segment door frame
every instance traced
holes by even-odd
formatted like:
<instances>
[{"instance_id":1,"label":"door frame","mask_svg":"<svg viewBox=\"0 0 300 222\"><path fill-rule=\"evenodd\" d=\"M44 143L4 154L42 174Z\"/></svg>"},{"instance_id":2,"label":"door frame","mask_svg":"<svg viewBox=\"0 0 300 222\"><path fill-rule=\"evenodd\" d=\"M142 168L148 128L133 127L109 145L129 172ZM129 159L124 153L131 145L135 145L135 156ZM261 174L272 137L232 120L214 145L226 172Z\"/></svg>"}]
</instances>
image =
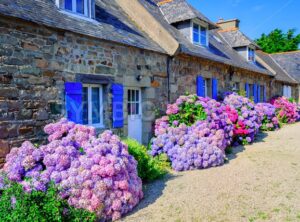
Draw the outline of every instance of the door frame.
<instances>
[{"instance_id":1,"label":"door frame","mask_svg":"<svg viewBox=\"0 0 300 222\"><path fill-rule=\"evenodd\" d=\"M140 87L126 87L127 93L127 113L128 129L128 137L129 135L129 119L131 115L129 115L128 108L129 99L128 96L128 91L131 90L137 90L139 93L139 112L138 116L139 114L141 118L141 141L139 142L142 142L143 138L143 131L142 133L143 127L143 118L142 101L142 88Z\"/></svg>"}]
</instances>

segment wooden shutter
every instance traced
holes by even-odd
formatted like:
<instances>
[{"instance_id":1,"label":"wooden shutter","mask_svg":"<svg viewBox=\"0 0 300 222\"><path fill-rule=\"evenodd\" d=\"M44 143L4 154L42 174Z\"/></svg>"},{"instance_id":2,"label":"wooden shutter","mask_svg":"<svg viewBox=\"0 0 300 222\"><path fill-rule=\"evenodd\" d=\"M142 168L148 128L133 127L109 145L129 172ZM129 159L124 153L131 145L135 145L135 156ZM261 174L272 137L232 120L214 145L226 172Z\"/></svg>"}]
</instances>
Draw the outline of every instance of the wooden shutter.
<instances>
[{"instance_id":1,"label":"wooden shutter","mask_svg":"<svg viewBox=\"0 0 300 222\"><path fill-rule=\"evenodd\" d=\"M250 93L249 84L247 83L245 83L245 87L246 97L250 98Z\"/></svg>"},{"instance_id":2,"label":"wooden shutter","mask_svg":"<svg viewBox=\"0 0 300 222\"><path fill-rule=\"evenodd\" d=\"M260 87L262 86L258 85L257 86L257 103L261 102L260 99L261 94L260 91Z\"/></svg>"},{"instance_id":3,"label":"wooden shutter","mask_svg":"<svg viewBox=\"0 0 300 222\"><path fill-rule=\"evenodd\" d=\"M254 102L257 103L257 85L255 84L253 84L253 92Z\"/></svg>"},{"instance_id":4,"label":"wooden shutter","mask_svg":"<svg viewBox=\"0 0 300 222\"><path fill-rule=\"evenodd\" d=\"M216 100L218 99L218 80L214 78L212 80L212 98Z\"/></svg>"},{"instance_id":5,"label":"wooden shutter","mask_svg":"<svg viewBox=\"0 0 300 222\"><path fill-rule=\"evenodd\" d=\"M78 82L69 82L65 83L65 95L66 105L67 119L70 121L80 124L82 124L82 84Z\"/></svg>"},{"instance_id":6,"label":"wooden shutter","mask_svg":"<svg viewBox=\"0 0 300 222\"><path fill-rule=\"evenodd\" d=\"M122 128L124 125L124 119L123 104L124 92L124 88L122 84L113 84L111 90L112 88L112 103L113 121L113 128Z\"/></svg>"},{"instance_id":7,"label":"wooden shutter","mask_svg":"<svg viewBox=\"0 0 300 222\"><path fill-rule=\"evenodd\" d=\"M202 76L197 76L197 96L203 97L205 96L204 87L204 80Z\"/></svg>"}]
</instances>

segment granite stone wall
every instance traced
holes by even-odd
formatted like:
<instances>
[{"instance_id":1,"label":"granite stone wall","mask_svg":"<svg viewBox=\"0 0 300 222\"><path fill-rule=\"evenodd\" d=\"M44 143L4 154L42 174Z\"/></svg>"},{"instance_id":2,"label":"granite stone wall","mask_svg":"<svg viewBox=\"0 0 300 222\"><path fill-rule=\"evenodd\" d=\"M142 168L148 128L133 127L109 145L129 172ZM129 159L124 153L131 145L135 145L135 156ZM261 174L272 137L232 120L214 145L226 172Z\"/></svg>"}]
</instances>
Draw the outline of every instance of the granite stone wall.
<instances>
[{"instance_id":1,"label":"granite stone wall","mask_svg":"<svg viewBox=\"0 0 300 222\"><path fill-rule=\"evenodd\" d=\"M171 100L175 101L178 96L187 93L196 93L196 78L199 74L204 78L210 79L213 78L218 78L218 95L221 97L225 91L232 91L234 83L238 83L240 90L245 90L245 83L252 84L257 83L255 84L265 85L267 88L267 98L271 98L272 92L271 82L273 77L268 76L241 69L231 67L227 65L221 64L206 60L198 58L190 57L183 55L177 57L172 60L171 71Z\"/></svg>"},{"instance_id":2,"label":"granite stone wall","mask_svg":"<svg viewBox=\"0 0 300 222\"><path fill-rule=\"evenodd\" d=\"M156 107L165 107L167 102L166 79L166 56L161 54L82 36L74 33L51 29L46 27L31 23L0 17L0 164L4 161L5 156L13 146L17 146L25 140L30 140L34 142L40 142L44 140L43 127L47 124L59 119L65 115L64 104L64 82L77 82L78 74L84 74L108 77L113 80L104 85L104 118L105 128L110 129L112 124L111 118L112 114L110 87L111 83L122 83L126 89L130 87L141 87L143 92L144 111L148 113L148 117L153 113ZM151 135L153 119L145 118L143 125L143 140L147 142ZM125 128L114 131L122 136L127 134L127 106L124 102ZM143 76L141 81L136 80L138 75ZM124 93L126 99L127 93Z\"/></svg>"}]
</instances>

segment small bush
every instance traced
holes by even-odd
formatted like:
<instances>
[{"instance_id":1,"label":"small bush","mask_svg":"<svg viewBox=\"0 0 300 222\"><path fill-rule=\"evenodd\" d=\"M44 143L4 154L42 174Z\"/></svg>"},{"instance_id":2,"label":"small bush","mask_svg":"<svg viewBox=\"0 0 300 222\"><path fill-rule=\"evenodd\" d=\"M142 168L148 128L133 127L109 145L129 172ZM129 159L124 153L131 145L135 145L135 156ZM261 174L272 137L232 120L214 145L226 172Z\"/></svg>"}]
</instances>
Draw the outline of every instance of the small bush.
<instances>
[{"instance_id":1,"label":"small bush","mask_svg":"<svg viewBox=\"0 0 300 222\"><path fill-rule=\"evenodd\" d=\"M76 209L69 206L66 201L62 200L57 194L57 191L52 184L47 192L35 191L35 190L29 193L24 192L22 185L14 182L9 182L5 190L0 190L0 221L13 222L17 221L28 222L32 222L36 221L43 222L76 221L74 222L92 222L96 221L96 215L87 211L80 209Z\"/></svg>"},{"instance_id":2,"label":"small bush","mask_svg":"<svg viewBox=\"0 0 300 222\"><path fill-rule=\"evenodd\" d=\"M169 165L168 159L166 155L161 155L156 157L152 157L152 156L148 154L147 148L139 143L135 140L131 139L125 139L127 140L122 141L128 145L128 150L130 155L134 156L134 157L138 163L138 174L141 179L145 182L149 182L162 177L163 176L167 173L170 163Z\"/></svg>"}]
</instances>

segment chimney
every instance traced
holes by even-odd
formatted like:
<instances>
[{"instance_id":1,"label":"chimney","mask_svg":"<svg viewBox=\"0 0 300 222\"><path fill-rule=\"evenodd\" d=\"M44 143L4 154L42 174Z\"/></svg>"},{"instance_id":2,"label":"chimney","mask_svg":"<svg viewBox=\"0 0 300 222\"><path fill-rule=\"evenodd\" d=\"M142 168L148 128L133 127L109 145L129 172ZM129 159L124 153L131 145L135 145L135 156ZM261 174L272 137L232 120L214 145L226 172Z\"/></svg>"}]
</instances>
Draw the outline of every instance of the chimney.
<instances>
[{"instance_id":1,"label":"chimney","mask_svg":"<svg viewBox=\"0 0 300 222\"><path fill-rule=\"evenodd\" d=\"M225 20L222 18L220 18L216 24L222 29L225 30L235 30L239 29L240 20L238 19Z\"/></svg>"}]
</instances>

